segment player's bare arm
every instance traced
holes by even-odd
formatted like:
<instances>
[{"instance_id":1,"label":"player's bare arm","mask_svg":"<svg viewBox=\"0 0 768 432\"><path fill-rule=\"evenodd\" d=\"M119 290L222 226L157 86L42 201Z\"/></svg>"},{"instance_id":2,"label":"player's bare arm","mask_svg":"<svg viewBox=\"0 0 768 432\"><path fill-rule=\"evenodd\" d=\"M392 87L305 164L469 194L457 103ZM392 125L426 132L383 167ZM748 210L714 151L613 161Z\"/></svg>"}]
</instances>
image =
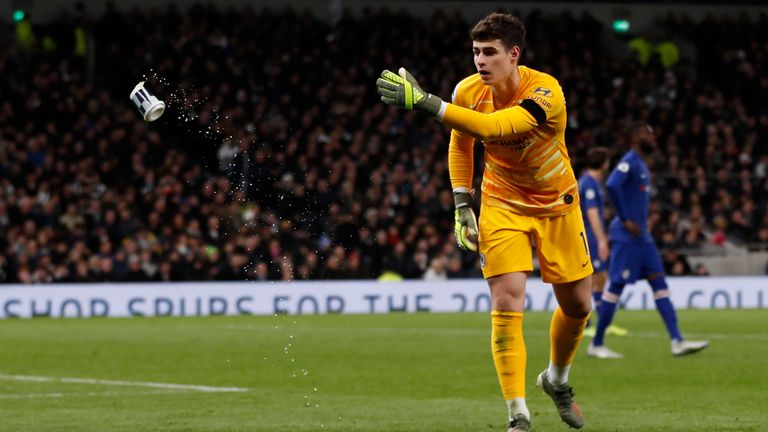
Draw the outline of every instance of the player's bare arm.
<instances>
[{"instance_id":1,"label":"player's bare arm","mask_svg":"<svg viewBox=\"0 0 768 432\"><path fill-rule=\"evenodd\" d=\"M587 209L587 217L591 228L598 242L598 255L601 260L605 261L608 257L609 251L607 234L605 232L598 208L595 207Z\"/></svg>"}]
</instances>

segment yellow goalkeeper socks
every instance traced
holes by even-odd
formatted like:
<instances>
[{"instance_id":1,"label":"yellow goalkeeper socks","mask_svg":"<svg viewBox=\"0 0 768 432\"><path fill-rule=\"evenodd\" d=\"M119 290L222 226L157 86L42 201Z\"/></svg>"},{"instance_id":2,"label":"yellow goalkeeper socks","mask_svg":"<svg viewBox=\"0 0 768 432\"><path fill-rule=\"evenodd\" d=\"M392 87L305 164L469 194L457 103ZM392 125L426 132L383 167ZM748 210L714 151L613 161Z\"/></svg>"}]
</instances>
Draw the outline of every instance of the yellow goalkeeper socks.
<instances>
[{"instance_id":1,"label":"yellow goalkeeper socks","mask_svg":"<svg viewBox=\"0 0 768 432\"><path fill-rule=\"evenodd\" d=\"M508 401L525 397L526 348L524 343L522 327L523 314L518 312L491 311L492 323L492 352L499 381L504 398Z\"/></svg>"},{"instance_id":2,"label":"yellow goalkeeper socks","mask_svg":"<svg viewBox=\"0 0 768 432\"><path fill-rule=\"evenodd\" d=\"M566 315L559 306L552 316L550 331L550 342L551 346L550 357L550 364L548 372L548 376L551 383L557 385L567 383L570 366L573 362L579 345L582 339L584 329L589 319L589 315L583 318L573 318Z\"/></svg>"}]
</instances>

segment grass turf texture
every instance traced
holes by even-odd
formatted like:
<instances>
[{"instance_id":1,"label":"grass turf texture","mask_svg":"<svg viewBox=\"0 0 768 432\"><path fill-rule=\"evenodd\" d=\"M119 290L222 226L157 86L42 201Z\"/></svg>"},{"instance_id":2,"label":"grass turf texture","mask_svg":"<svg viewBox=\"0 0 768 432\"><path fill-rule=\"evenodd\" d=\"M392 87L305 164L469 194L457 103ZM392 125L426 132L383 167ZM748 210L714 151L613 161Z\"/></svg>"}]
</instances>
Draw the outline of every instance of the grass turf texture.
<instances>
[{"instance_id":1,"label":"grass turf texture","mask_svg":"<svg viewBox=\"0 0 768 432\"><path fill-rule=\"evenodd\" d=\"M485 314L394 314L390 315L167 318L0 321L0 414L3 430L16 431L465 431L505 431L506 408L499 391L489 350L489 316ZM570 378L587 420L586 431L753 431L766 430L764 404L768 378L764 368L768 352L768 310L678 312L683 332L691 338L710 338L713 345L698 356L672 358L662 324L655 312L620 311L616 323L631 329L628 337L608 337L607 344L626 355L625 360L596 360L585 356L586 340L582 345ZM524 323L528 352L528 403L536 431L565 431L550 400L535 388L535 376L547 365L549 314L527 313ZM209 393L187 390L55 382L32 382L9 379L14 375L81 378L249 388L244 393Z\"/></svg>"}]
</instances>

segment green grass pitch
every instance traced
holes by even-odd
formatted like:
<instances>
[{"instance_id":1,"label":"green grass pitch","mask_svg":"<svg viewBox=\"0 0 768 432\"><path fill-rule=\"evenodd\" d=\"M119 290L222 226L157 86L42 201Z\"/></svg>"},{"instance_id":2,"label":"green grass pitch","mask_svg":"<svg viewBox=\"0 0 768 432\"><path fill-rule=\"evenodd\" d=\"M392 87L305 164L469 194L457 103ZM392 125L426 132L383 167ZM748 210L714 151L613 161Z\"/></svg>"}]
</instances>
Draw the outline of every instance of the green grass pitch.
<instances>
[{"instance_id":1,"label":"green grass pitch","mask_svg":"<svg viewBox=\"0 0 768 432\"><path fill-rule=\"evenodd\" d=\"M489 349L489 316L485 314L393 314L389 315L99 319L69 320L7 320L0 322L0 431L395 431L505 431L506 408L499 391ZM655 312L619 311L616 322L632 331L628 337L608 337L607 344L627 357L622 360L597 360L586 357L583 343L570 378L586 418L586 431L768 431L765 407L768 388L768 310L679 311L680 326L690 338L709 338L713 345L695 357L673 358L661 321ZM535 376L547 365L549 314L528 313L524 322L528 353L528 402L535 431L565 431L550 400L535 388ZM196 387L172 387L164 384L245 388L243 392L209 392Z\"/></svg>"}]
</instances>

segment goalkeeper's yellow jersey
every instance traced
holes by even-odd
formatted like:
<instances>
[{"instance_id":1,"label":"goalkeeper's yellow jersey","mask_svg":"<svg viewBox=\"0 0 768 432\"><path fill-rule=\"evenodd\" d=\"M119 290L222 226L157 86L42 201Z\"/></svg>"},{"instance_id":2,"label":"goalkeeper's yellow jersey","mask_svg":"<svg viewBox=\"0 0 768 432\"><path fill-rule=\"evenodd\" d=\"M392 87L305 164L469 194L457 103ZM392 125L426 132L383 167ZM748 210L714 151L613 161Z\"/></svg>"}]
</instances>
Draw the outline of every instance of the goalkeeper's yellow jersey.
<instances>
[{"instance_id":1,"label":"goalkeeper's yellow jersey","mask_svg":"<svg viewBox=\"0 0 768 432\"><path fill-rule=\"evenodd\" d=\"M498 121L488 136L482 138L485 149L485 166L482 187L482 204L508 209L520 214L541 217L556 216L564 214L579 206L577 183L566 147L564 136L567 121L564 94L557 80L548 74L518 65L521 79L517 92L508 104L499 110L495 109L491 86L484 85L478 73L464 79L455 88L452 104L485 114L497 112L493 118ZM452 186L471 188L473 145L476 137L454 128L451 134L449 164ZM476 120L466 112L455 108L445 113L469 125ZM543 110L537 119L521 109L509 109L520 105L524 100L529 108L533 102ZM520 123L524 115L533 128L521 133L514 133L515 125Z\"/></svg>"}]
</instances>

